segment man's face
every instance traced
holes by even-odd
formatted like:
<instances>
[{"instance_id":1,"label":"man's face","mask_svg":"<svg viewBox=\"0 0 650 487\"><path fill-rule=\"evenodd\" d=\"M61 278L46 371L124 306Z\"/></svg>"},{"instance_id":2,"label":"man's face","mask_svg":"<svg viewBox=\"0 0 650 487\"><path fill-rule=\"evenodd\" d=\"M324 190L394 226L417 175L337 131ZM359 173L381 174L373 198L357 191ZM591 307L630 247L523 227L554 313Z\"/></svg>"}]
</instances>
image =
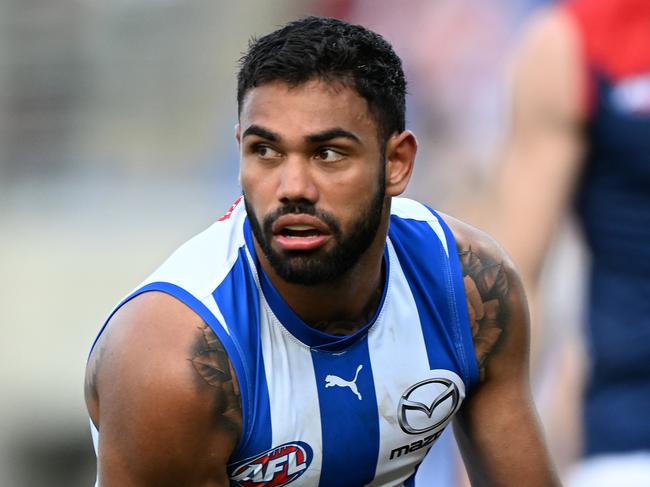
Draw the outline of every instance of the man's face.
<instances>
[{"instance_id":1,"label":"man's face","mask_svg":"<svg viewBox=\"0 0 650 487\"><path fill-rule=\"evenodd\" d=\"M354 90L339 83L311 81L292 88L281 82L272 82L252 89L244 98L238 131L241 153L241 182L245 197L246 208L254 236L264 256L278 276L288 282L306 285L313 285L333 280L350 270L377 237L385 200L385 166L378 138L377 126L364 100Z\"/></svg>"}]
</instances>

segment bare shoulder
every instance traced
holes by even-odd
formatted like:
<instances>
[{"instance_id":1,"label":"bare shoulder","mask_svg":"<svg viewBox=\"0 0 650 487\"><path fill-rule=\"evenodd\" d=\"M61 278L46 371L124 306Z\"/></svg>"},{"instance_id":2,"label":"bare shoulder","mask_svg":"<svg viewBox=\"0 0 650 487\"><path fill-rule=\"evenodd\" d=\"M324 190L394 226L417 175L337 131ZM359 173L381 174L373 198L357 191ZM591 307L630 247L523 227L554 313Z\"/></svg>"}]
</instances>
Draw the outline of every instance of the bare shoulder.
<instances>
[{"instance_id":1,"label":"bare shoulder","mask_svg":"<svg viewBox=\"0 0 650 487\"><path fill-rule=\"evenodd\" d=\"M501 374L504 370L510 372L509 366L526 367L528 348L528 310L525 296L519 275L512 261L500 245L489 234L447 215L442 215L454 235L463 277L472 336L481 379Z\"/></svg>"},{"instance_id":2,"label":"bare shoulder","mask_svg":"<svg viewBox=\"0 0 650 487\"><path fill-rule=\"evenodd\" d=\"M587 85L585 78L583 46L575 22L563 6L554 6L542 10L532 17L524 30L522 39L515 54L513 87L515 103L524 106L515 106L515 113L536 113L539 117L555 124L562 125L581 122L585 112L586 94L584 90Z\"/></svg>"},{"instance_id":3,"label":"bare shoulder","mask_svg":"<svg viewBox=\"0 0 650 487\"><path fill-rule=\"evenodd\" d=\"M450 228L456 241L456 245L458 249L467 249L471 247L477 252L482 255L497 260L510 267L514 270L514 265L505 251L497 241L490 235L486 232L447 214L438 212Z\"/></svg>"},{"instance_id":4,"label":"bare shoulder","mask_svg":"<svg viewBox=\"0 0 650 487\"><path fill-rule=\"evenodd\" d=\"M578 42L578 33L573 20L564 6L558 5L554 5L549 7L540 9L531 18L524 31L524 38L525 42L522 48L545 49L549 52L555 51L557 54L560 49L566 49L568 43Z\"/></svg>"},{"instance_id":5,"label":"bare shoulder","mask_svg":"<svg viewBox=\"0 0 650 487\"><path fill-rule=\"evenodd\" d=\"M100 478L108 485L166 485L182 478L185 483L186 474L225 477L225 466L241 435L241 404L237 381L226 351L214 332L191 309L167 294L148 291L122 306L112 318L89 359L86 374L86 401L91 418L100 431Z\"/></svg>"}]
</instances>

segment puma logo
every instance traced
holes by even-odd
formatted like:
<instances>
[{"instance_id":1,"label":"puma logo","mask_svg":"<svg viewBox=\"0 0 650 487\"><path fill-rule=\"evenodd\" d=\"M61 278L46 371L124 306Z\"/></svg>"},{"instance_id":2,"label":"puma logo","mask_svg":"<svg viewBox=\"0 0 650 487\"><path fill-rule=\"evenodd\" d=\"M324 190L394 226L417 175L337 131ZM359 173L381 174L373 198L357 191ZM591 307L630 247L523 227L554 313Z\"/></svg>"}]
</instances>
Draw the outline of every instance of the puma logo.
<instances>
[{"instance_id":1,"label":"puma logo","mask_svg":"<svg viewBox=\"0 0 650 487\"><path fill-rule=\"evenodd\" d=\"M335 375L327 375L325 379L326 383L325 388L337 386L340 387L349 387L352 392L357 396L359 400L362 400L362 397L358 390L356 383L359 372L363 367L362 363L357 367L355 375L353 380L348 381L339 377Z\"/></svg>"}]
</instances>

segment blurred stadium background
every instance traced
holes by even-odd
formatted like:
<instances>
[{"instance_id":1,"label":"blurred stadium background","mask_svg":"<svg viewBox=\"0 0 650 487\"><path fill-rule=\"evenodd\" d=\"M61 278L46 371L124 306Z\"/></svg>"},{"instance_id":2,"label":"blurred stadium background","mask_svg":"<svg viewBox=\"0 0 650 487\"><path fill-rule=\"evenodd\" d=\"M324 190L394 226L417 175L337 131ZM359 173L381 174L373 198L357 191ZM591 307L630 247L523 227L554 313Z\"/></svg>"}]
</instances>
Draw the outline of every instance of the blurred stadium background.
<instances>
[{"instance_id":1,"label":"blurred stadium background","mask_svg":"<svg viewBox=\"0 0 650 487\"><path fill-rule=\"evenodd\" d=\"M452 214L464 211L465 198L479 188L491 166L502 131L506 64L523 20L541 0L413 0L398 2L385 0L253 1L230 2L165 0L0 0L0 405L0 485L15 487L42 485L71 487L92 485L95 468L83 397L84 364L91 342L111 307L161 262L178 245L220 216L237 196L237 152L233 135L236 121L235 76L237 61L251 35L261 35L292 18L313 13L338 16L369 26L389 39L403 58L410 83L409 126L415 130L421 146L418 169L410 194ZM576 283L556 282L549 271L549 286L560 295L576 291ZM557 254L564 266L577 260L573 243ZM562 304L552 309L575 322L575 307Z\"/></svg>"}]
</instances>

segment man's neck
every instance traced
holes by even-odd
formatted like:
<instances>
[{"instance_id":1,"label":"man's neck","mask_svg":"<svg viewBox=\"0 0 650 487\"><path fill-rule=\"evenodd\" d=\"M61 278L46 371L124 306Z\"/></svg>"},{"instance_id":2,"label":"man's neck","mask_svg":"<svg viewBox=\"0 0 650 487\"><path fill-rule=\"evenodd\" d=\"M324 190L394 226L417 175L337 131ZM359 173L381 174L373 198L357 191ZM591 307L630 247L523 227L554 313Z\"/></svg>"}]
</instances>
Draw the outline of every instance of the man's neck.
<instances>
[{"instance_id":1,"label":"man's neck","mask_svg":"<svg viewBox=\"0 0 650 487\"><path fill-rule=\"evenodd\" d=\"M371 321L381 303L382 292L385 285L385 263L381 268L378 284L374 292L367 298L365 306L361 309L351 309L346 314L346 310L341 309L341 314L332 313L328 318L323 318L318 321L303 320L315 329L332 335L345 336L352 334Z\"/></svg>"},{"instance_id":2,"label":"man's neck","mask_svg":"<svg viewBox=\"0 0 650 487\"><path fill-rule=\"evenodd\" d=\"M380 305L386 274L383 259L385 240L385 228L378 232L376 240L353 267L338 279L324 284L306 286L287 282L277 275L255 244L262 267L277 291L293 311L307 324L320 331L334 335L351 335L371 320Z\"/></svg>"}]
</instances>

